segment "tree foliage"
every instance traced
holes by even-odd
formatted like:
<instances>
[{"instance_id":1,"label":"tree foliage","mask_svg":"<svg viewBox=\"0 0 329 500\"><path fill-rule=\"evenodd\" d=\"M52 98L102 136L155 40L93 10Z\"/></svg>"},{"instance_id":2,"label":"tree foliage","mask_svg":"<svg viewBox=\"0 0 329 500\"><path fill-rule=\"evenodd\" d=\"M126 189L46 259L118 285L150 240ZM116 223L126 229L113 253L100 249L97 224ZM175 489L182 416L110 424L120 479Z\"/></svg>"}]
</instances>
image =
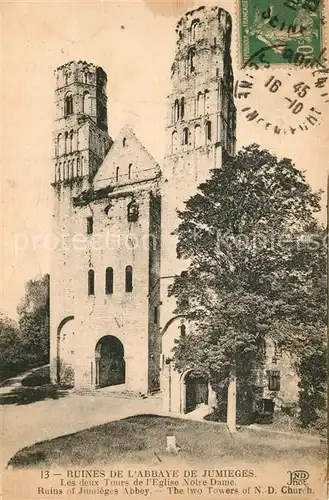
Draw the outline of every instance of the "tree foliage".
<instances>
[{"instance_id":1,"label":"tree foliage","mask_svg":"<svg viewBox=\"0 0 329 500\"><path fill-rule=\"evenodd\" d=\"M49 275L47 274L39 279L31 280L27 281L25 296L17 308L19 321L18 321L24 347L29 358L36 361L47 362L49 358Z\"/></svg>"},{"instance_id":2,"label":"tree foliage","mask_svg":"<svg viewBox=\"0 0 329 500\"><path fill-rule=\"evenodd\" d=\"M234 159L212 172L210 179L200 186L198 193L187 201L185 209L179 213L180 223L176 232L178 237L177 254L180 259L186 259L186 270L176 277L169 293L177 298L177 313L183 314L192 322L192 331L178 342L175 348L175 365L180 370L192 367L198 374L208 375L214 386L225 386L229 371L235 366L238 376L246 381L252 377L253 369L263 359L265 338L269 336L292 357L302 379L309 370L307 360L311 353L323 351L326 310L325 297L325 268L326 264L325 231L316 221L315 215L320 209L321 192L312 192L303 173L296 168L288 158L280 159L254 144L241 150Z\"/></svg>"},{"instance_id":3,"label":"tree foliage","mask_svg":"<svg viewBox=\"0 0 329 500\"><path fill-rule=\"evenodd\" d=\"M32 366L49 362L49 275L44 275L42 278L29 281L26 285L26 292L24 297L17 309L18 313L18 322L15 322L2 314L0 316L0 359L1 369L0 378L4 379L14 375Z\"/></svg>"}]
</instances>

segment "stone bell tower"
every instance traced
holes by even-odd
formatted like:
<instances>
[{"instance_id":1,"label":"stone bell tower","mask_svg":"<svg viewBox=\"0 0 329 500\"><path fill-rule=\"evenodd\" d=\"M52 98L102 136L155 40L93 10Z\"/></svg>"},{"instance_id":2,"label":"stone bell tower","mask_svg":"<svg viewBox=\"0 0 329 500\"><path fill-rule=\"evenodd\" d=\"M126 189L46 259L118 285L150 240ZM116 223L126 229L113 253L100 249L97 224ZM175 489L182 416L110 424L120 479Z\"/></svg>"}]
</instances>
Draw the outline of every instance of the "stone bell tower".
<instances>
[{"instance_id":1,"label":"stone bell tower","mask_svg":"<svg viewBox=\"0 0 329 500\"><path fill-rule=\"evenodd\" d=\"M180 273L183 265L176 257L176 237L171 234L178 226L177 209L182 209L186 200L197 192L198 186L208 178L212 169L221 167L224 160L235 155L236 110L233 99L233 77L230 48L232 23L229 13L216 6L206 6L186 13L179 21L176 28L176 50L171 70L172 92L168 97L167 120L167 144L163 170L163 207L162 252L161 275L168 278L162 280L163 307L161 311L164 324L171 319L174 303L166 298L170 277Z\"/></svg>"},{"instance_id":2,"label":"stone bell tower","mask_svg":"<svg viewBox=\"0 0 329 500\"><path fill-rule=\"evenodd\" d=\"M72 61L58 68L55 72L55 117L53 135L53 154L54 166L52 183L54 196L53 227L53 236L56 240L57 245L53 252L51 276L51 374L53 382L57 382L59 370L58 364L59 354L56 350L58 325L62 319L72 315L72 305L74 301L74 292L73 281L75 270L75 255L72 246L75 236L75 213L72 199L82 192L92 187L93 179L103 161L113 142L107 131L107 103L106 88L107 78L103 69L85 61Z\"/></svg>"}]
</instances>

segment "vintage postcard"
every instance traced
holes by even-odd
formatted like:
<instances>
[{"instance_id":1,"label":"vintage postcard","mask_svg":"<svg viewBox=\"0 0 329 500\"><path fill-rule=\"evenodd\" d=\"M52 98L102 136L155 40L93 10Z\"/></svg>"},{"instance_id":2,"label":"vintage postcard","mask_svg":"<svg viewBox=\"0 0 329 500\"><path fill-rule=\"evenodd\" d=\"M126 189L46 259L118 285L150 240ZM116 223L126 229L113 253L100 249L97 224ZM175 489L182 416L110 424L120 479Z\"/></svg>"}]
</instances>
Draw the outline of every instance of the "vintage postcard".
<instances>
[{"instance_id":1,"label":"vintage postcard","mask_svg":"<svg viewBox=\"0 0 329 500\"><path fill-rule=\"evenodd\" d=\"M2 4L2 250L0 381L2 439L1 458L2 492L4 500L165 498L326 500L327 496L327 337L328 251L329 107L328 2L317 0L210 0L63 1L26 2L5 0Z\"/></svg>"}]
</instances>

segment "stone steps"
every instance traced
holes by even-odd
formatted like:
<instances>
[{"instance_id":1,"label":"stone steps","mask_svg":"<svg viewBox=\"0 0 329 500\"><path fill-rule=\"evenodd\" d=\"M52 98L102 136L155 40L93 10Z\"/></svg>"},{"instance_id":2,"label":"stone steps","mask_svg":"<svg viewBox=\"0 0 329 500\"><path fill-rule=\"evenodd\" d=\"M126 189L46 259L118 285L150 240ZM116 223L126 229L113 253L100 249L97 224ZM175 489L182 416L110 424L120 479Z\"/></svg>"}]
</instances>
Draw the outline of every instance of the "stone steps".
<instances>
[{"instance_id":1,"label":"stone steps","mask_svg":"<svg viewBox=\"0 0 329 500\"><path fill-rule=\"evenodd\" d=\"M132 391L126 390L120 391L116 390L112 390L112 391L108 388L101 389L95 390L96 389L81 388L73 391L73 394L82 395L87 395L107 397L115 398L130 399L141 399L152 398L161 399L161 393L157 392L152 394L145 394L139 393Z\"/></svg>"}]
</instances>

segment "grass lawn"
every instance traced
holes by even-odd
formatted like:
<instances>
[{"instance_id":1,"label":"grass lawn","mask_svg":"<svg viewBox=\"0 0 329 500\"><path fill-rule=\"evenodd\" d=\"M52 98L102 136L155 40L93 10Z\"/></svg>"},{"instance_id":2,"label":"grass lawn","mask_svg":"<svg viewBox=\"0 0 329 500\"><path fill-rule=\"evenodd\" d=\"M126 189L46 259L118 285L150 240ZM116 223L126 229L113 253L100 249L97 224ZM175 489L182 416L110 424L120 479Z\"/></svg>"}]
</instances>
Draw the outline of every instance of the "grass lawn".
<instances>
[{"instance_id":1,"label":"grass lawn","mask_svg":"<svg viewBox=\"0 0 329 500\"><path fill-rule=\"evenodd\" d=\"M9 464L14 467L44 467L88 466L96 464L141 463L154 466L167 463L171 457L166 451L166 436L175 434L177 445L181 448L175 460L193 463L210 463L223 459L226 465L244 462L248 465L272 461L291 461L295 464L302 462L305 468L306 462L314 464L324 459L326 452L325 443L320 445L318 441L298 438L274 433L243 428L232 438L225 425L204 423L183 419L150 415L134 416L40 443L24 448L11 458Z\"/></svg>"}]
</instances>

